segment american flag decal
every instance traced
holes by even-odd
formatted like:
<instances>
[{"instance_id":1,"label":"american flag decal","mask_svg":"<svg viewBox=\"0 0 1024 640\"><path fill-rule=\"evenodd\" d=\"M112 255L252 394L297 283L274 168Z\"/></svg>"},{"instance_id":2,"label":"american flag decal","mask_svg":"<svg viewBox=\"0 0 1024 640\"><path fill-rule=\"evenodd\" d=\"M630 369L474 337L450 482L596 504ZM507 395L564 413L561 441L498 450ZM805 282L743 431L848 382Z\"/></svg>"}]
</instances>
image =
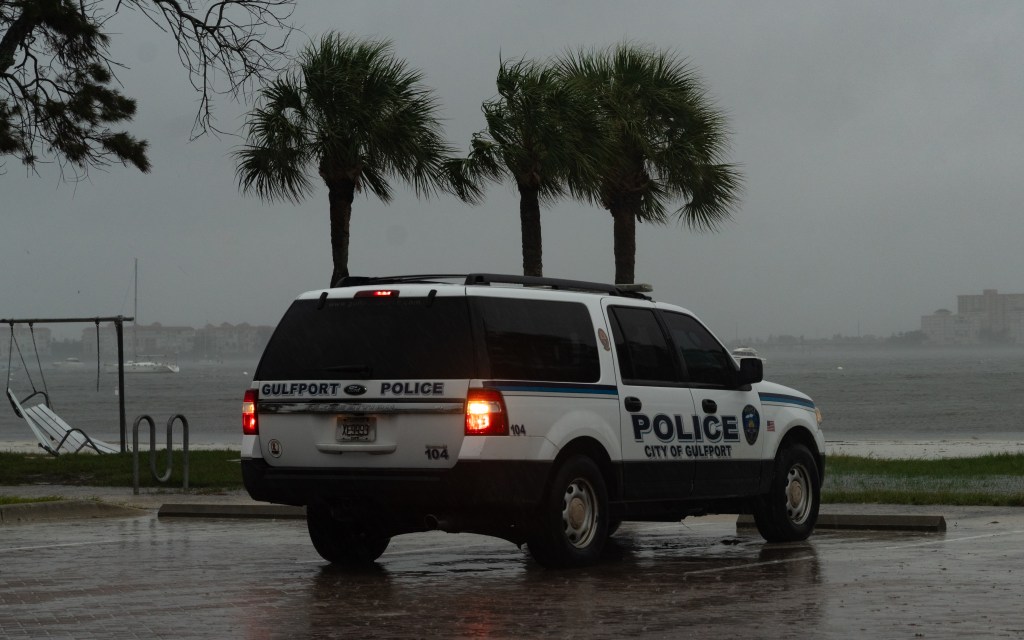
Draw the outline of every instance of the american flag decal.
<instances>
[{"instance_id":1,"label":"american flag decal","mask_svg":"<svg viewBox=\"0 0 1024 640\"><path fill-rule=\"evenodd\" d=\"M774 432L775 430L775 422L772 420L768 420L767 423L767 431L770 432Z\"/></svg>"}]
</instances>

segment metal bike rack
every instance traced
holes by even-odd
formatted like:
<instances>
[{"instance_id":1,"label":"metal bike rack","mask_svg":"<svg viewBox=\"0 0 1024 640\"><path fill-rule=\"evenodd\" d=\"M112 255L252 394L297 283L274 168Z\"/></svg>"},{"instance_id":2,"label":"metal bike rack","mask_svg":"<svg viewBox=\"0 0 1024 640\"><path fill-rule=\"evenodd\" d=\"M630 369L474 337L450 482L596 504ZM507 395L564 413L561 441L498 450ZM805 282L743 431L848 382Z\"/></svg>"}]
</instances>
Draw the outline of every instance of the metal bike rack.
<instances>
[{"instance_id":1,"label":"metal bike rack","mask_svg":"<svg viewBox=\"0 0 1024 640\"><path fill-rule=\"evenodd\" d=\"M168 481L171 477L173 460L172 437L173 426L176 421L180 421L182 425L183 437L183 489L188 490L189 472L189 431L187 419L181 414L177 414L168 419L166 424L167 444L167 463L165 471L162 475L157 473L156 464L156 428L153 419L148 415L141 415L136 418L133 427L133 491L135 495L139 494L140 481L139 476L139 451L138 440L140 423L144 421L148 422L150 434L149 441L149 463L151 474L156 481L163 483Z\"/></svg>"}]
</instances>

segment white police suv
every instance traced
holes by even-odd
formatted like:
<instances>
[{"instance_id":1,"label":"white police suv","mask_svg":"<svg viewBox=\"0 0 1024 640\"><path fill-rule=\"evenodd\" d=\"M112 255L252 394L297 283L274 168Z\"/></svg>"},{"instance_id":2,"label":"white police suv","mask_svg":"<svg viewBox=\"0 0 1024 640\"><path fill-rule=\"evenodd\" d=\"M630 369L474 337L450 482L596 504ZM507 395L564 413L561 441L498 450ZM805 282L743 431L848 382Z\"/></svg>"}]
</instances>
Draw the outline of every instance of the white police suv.
<instances>
[{"instance_id":1,"label":"white police suv","mask_svg":"<svg viewBox=\"0 0 1024 640\"><path fill-rule=\"evenodd\" d=\"M296 299L275 330L244 398L242 464L245 486L253 499L307 507L308 532L318 553L333 563L356 564L376 561L395 535L435 529L481 533L528 545L531 554L544 566L580 565L594 561L621 521L670 521L707 513L753 513L760 534L768 541L798 541L810 535L817 518L825 457L819 414L810 398L792 389L762 381L762 361L756 358L735 359L689 311L613 285L535 277L474 274L343 279L336 288L307 292Z\"/></svg>"}]
</instances>

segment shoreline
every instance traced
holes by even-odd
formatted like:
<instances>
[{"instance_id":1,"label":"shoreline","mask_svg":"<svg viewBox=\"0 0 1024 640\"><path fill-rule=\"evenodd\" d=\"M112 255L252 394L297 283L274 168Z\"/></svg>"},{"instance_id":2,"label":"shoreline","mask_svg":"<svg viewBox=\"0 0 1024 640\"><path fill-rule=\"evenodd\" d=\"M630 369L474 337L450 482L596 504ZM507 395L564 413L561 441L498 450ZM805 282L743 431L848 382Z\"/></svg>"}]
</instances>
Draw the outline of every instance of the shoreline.
<instances>
[{"instance_id":1,"label":"shoreline","mask_svg":"<svg viewBox=\"0 0 1024 640\"><path fill-rule=\"evenodd\" d=\"M826 455L847 455L859 457L886 459L928 459L971 458L1001 453L1024 454L1024 439L1007 440L981 439L972 438L967 440L940 439L918 440L844 440L826 441Z\"/></svg>"},{"instance_id":2,"label":"shoreline","mask_svg":"<svg viewBox=\"0 0 1024 640\"><path fill-rule=\"evenodd\" d=\"M841 455L885 459L926 459L969 458L1000 453L1024 453L1024 438L1008 440L984 439L973 438L965 440L941 439L915 440L826 440L826 456ZM34 441L21 440L17 441L0 441L0 453L45 453ZM238 449L239 444L219 442L190 443L190 450ZM148 444L142 444L140 454L148 454ZM161 443L157 446L156 452L165 451L165 446ZM180 450L180 442L175 444L175 450Z\"/></svg>"},{"instance_id":3,"label":"shoreline","mask_svg":"<svg viewBox=\"0 0 1024 640\"><path fill-rule=\"evenodd\" d=\"M36 441L20 440L16 441L0 441L0 453L21 453L30 454L34 453L47 454ZM189 442L189 451L206 450L240 450L240 443L208 442ZM149 446L147 442L140 442L140 455L149 455ZM166 441L159 441L156 447L156 453L166 452ZM173 443L174 451L181 451L180 437ZM115 440L105 442L117 448L120 444ZM82 453L93 454L92 450L83 448ZM128 448L131 452L130 442ZM62 451L61 455L65 455Z\"/></svg>"}]
</instances>

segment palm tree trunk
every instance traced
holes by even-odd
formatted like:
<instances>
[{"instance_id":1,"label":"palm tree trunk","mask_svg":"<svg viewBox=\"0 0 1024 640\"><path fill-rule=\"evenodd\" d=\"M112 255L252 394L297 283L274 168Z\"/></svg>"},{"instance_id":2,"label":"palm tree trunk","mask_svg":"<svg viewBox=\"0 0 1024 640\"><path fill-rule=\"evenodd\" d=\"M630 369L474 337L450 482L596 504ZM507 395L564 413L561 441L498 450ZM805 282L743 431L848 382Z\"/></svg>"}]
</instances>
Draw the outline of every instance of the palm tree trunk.
<instances>
[{"instance_id":1,"label":"palm tree trunk","mask_svg":"<svg viewBox=\"0 0 1024 640\"><path fill-rule=\"evenodd\" d=\"M615 284L633 284L635 279L634 271L635 267L636 242L635 238L637 214L640 210L641 198L639 192L620 196L608 207L614 221L613 231L614 245L615 271Z\"/></svg>"},{"instance_id":2,"label":"palm tree trunk","mask_svg":"<svg viewBox=\"0 0 1024 640\"><path fill-rule=\"evenodd\" d=\"M542 236L538 189L529 185L519 184L518 188L520 193L520 209L523 263L523 275L528 276L543 276L542 259Z\"/></svg>"},{"instance_id":3,"label":"palm tree trunk","mask_svg":"<svg viewBox=\"0 0 1024 640\"><path fill-rule=\"evenodd\" d=\"M349 275L348 265L350 230L350 224L355 187L355 183L346 179L336 181L327 181L329 192L330 214L331 247L333 263L333 268L330 285L334 286L341 278Z\"/></svg>"}]
</instances>

